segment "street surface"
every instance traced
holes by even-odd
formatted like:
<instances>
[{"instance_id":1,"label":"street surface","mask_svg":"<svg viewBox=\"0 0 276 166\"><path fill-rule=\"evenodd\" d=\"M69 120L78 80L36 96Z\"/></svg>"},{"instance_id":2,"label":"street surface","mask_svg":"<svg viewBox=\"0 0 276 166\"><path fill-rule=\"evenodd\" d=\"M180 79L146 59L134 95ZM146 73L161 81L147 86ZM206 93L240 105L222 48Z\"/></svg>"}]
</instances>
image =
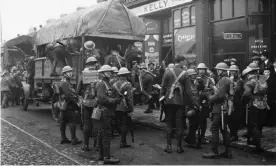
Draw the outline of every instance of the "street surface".
<instances>
[{"instance_id":1,"label":"street surface","mask_svg":"<svg viewBox=\"0 0 276 166\"><path fill-rule=\"evenodd\" d=\"M15 107L1 110L1 164L26 165L30 164L37 165L41 164L46 165L50 164L53 165L76 165L80 164L85 165L99 164L95 161L98 153L92 147L92 139L90 142L91 151L87 152L82 152L80 149L82 145L77 145L73 146L68 144L62 145L59 144L60 138L58 124L52 118L49 106L45 106L37 107L30 104L28 111L22 111L21 107ZM131 148L125 149L119 149L119 137L114 138L111 142L111 151L113 156L117 157L121 160L120 164L128 164L137 165L141 164L145 165L156 164L166 164L181 165L185 164L210 165L215 165L225 164L232 165L236 164L243 165L256 165L276 164L276 159L272 157L258 155L239 150L233 149L233 160L222 159L214 160L203 159L202 157L203 153L210 151L211 147L210 144L204 145L202 149L199 150L188 148L184 145L184 154L177 154L175 145L173 148L174 152L171 154L164 153L164 149L166 145L165 132L137 125L136 125L134 130L135 140ZM82 140L82 134L78 126L77 136ZM67 136L70 138L69 130L67 128ZM128 143L132 143L130 137L128 137ZM223 146L221 146L220 152L223 152ZM176 145L176 139L172 142Z\"/></svg>"}]
</instances>

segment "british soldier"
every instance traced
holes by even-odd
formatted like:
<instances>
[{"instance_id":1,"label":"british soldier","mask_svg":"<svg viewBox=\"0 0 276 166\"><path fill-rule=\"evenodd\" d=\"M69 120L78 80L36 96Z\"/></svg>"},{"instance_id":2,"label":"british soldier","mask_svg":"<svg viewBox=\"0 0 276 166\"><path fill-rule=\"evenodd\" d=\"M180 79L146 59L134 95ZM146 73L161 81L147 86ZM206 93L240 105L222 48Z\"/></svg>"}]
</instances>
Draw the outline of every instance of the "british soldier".
<instances>
[{"instance_id":1,"label":"british soldier","mask_svg":"<svg viewBox=\"0 0 276 166\"><path fill-rule=\"evenodd\" d=\"M172 153L171 141L171 137L173 130L173 125L174 121L176 122L177 144L177 153L183 153L184 151L182 147L183 133L183 122L185 111L185 106L188 105L189 101L194 105L199 108L199 104L192 98L191 90L190 79L186 71L182 69L184 65L185 61L185 56L177 56L175 60L176 62L175 67L165 71L162 81L160 96L165 96L165 102L167 106L166 122L167 124L167 146L164 152ZM183 100L186 95L188 100Z\"/></svg>"},{"instance_id":2,"label":"british soldier","mask_svg":"<svg viewBox=\"0 0 276 166\"><path fill-rule=\"evenodd\" d=\"M214 94L209 97L209 101L213 104L212 115L212 124L211 128L212 134L212 152L210 153L206 153L202 156L205 158L212 159L214 159L219 157L232 158L232 154L230 148L229 133L227 129L227 125L225 113L226 113L226 108L227 108L225 104L227 101L227 96L229 95L230 91L230 80L227 76L228 65L226 63L222 62L223 63L218 63L215 68L216 68L217 72L219 79L218 77L217 89ZM224 152L220 154L218 153L219 135L219 129L223 135L223 139L225 148L225 152Z\"/></svg>"},{"instance_id":3,"label":"british soldier","mask_svg":"<svg viewBox=\"0 0 276 166\"><path fill-rule=\"evenodd\" d=\"M70 78L72 77L72 68L69 66L65 66L62 70L62 74L63 78L60 82L59 87L60 91L61 99L65 101L64 105L67 106L61 110L60 119L60 125L61 139L60 144L66 143L70 143L73 145L79 144L83 141L77 139L76 135L77 115L79 114L78 99L77 95L70 82ZM66 128L66 124L69 123L70 127L71 141L69 141L65 134Z\"/></svg>"},{"instance_id":4,"label":"british soldier","mask_svg":"<svg viewBox=\"0 0 276 166\"><path fill-rule=\"evenodd\" d=\"M101 121L101 125L100 129L99 138L100 153L99 160L103 160L105 164L115 164L120 162L120 160L115 158L111 156L110 151L110 141L112 136L111 127L112 117L115 115L114 108L116 108L117 103L118 105L122 99L114 90L111 86L110 83L110 79L111 75L114 70L108 65L103 65L98 71L101 75L101 79L98 83L97 86L97 90L96 92L97 96L98 108L102 110Z\"/></svg>"},{"instance_id":5,"label":"british soldier","mask_svg":"<svg viewBox=\"0 0 276 166\"><path fill-rule=\"evenodd\" d=\"M131 118L130 115L133 111L133 100L132 87L131 83L127 81L127 78L130 73L127 68L124 67L120 68L120 69L118 73L119 79L113 86L116 90L122 97L123 98L119 104L117 105L116 112L116 116L119 123L121 127L121 137L120 148L127 148L131 146L126 142L127 131L128 132Z\"/></svg>"},{"instance_id":6,"label":"british soldier","mask_svg":"<svg viewBox=\"0 0 276 166\"><path fill-rule=\"evenodd\" d=\"M96 66L97 60L93 57L89 57L86 61L85 65L85 69L83 71L82 76L79 83L78 84L77 89L77 93L82 99L82 105L83 113L82 111L83 127L83 134L84 144L82 148L80 148L84 151L89 151L89 138L93 128L91 116L94 108L95 106L95 101L96 93L95 95L96 84L98 80L97 76L98 74ZM91 79L87 77L89 77L94 77Z\"/></svg>"}]
</instances>

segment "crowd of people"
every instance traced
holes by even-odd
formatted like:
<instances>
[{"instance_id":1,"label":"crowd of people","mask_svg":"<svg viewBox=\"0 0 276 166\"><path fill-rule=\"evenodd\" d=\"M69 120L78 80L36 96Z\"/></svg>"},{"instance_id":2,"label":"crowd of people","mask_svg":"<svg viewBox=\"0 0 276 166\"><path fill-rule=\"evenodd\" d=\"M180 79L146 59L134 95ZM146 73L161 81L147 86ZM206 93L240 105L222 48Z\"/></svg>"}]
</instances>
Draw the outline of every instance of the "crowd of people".
<instances>
[{"instance_id":1,"label":"crowd of people","mask_svg":"<svg viewBox=\"0 0 276 166\"><path fill-rule=\"evenodd\" d=\"M200 148L202 144L206 142L205 135L208 119L211 118L212 146L211 152L203 155L204 158L217 158L221 157L232 158L232 153L229 146L231 141L238 141L238 130L247 126L247 143L255 145L257 151L262 151L261 140L263 125L275 126L276 106L275 89L276 77L276 59L270 62L267 52L259 56L253 56L250 64L242 71L237 65L237 60L232 58L228 61L218 63L212 70L203 63L187 68L185 56L176 56L175 63L166 65L163 61L162 66L156 66L152 63L146 64L133 61L130 68L124 67L118 68L107 64L100 66L96 58L92 55L86 59L85 68L75 91L70 81L73 75L72 68L66 65L62 70L62 78L56 91L59 95L59 101L53 105L60 110L60 124L61 144L68 143L75 145L83 142L76 137L76 127L78 122L77 115L81 114L83 125L83 137L84 143L82 147L82 151L90 151L89 144L90 137L94 137L94 146L99 152L99 160L107 164L115 164L121 162L110 154L110 142L115 133L120 135L120 148L127 148L131 146L126 140L127 133L132 130L131 125L131 118L135 105L147 104L146 114L153 113L153 109L160 109L165 115L165 119L159 119L167 124L166 145L165 152L172 153L172 140L173 134L177 140L177 153L184 153L182 145L183 139L192 148ZM16 95L22 85L19 78L20 72L14 67L11 72L3 71L1 83L2 108L7 106L7 99L10 92ZM222 133L226 152L218 153L219 131ZM71 141L66 137L66 124L70 125ZM19 98L14 99L15 103L19 104ZM183 132L187 129L187 137ZM188 130L185 122L188 120Z\"/></svg>"}]
</instances>

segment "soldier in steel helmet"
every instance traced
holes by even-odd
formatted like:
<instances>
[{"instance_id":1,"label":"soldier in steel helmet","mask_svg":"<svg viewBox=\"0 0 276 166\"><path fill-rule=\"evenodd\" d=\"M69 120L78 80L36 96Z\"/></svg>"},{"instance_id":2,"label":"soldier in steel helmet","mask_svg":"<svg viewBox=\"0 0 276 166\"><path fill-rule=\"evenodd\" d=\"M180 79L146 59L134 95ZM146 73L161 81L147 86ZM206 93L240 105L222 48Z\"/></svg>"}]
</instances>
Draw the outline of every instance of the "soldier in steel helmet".
<instances>
[{"instance_id":1,"label":"soldier in steel helmet","mask_svg":"<svg viewBox=\"0 0 276 166\"><path fill-rule=\"evenodd\" d=\"M239 128L242 124L242 113L244 112L244 108L245 108L241 100L243 92L243 86L244 82L243 81L240 77L240 73L239 69L237 65L231 65L229 69L230 73L230 77L231 83L230 89L232 92L231 96L230 94L231 103L233 103L233 107L230 106L229 111L229 121L230 137L230 141L237 141L238 139L238 130Z\"/></svg>"},{"instance_id":2,"label":"soldier in steel helmet","mask_svg":"<svg viewBox=\"0 0 276 166\"><path fill-rule=\"evenodd\" d=\"M215 90L215 83L213 79L209 77L208 76L207 70L208 70L207 66L203 63L199 63L197 67L198 73L199 73L199 77L197 79L198 85L198 89L200 93L200 97L199 101L201 106L202 106L202 111L200 112L199 119L200 126L201 130L200 134L201 134L199 143L206 143L205 134L207 127L207 118L208 118L210 113L212 110L212 106L208 99L208 96L212 94Z\"/></svg>"},{"instance_id":3,"label":"soldier in steel helmet","mask_svg":"<svg viewBox=\"0 0 276 166\"><path fill-rule=\"evenodd\" d=\"M193 106L195 105L189 104L191 105L187 105L186 110L186 116L189 120L189 127L188 134L185 139L185 142L189 144L189 147L196 148L198 147L198 142L196 142L196 130L198 129L199 125L199 111L202 111ZM199 95L197 77L197 72L194 70L196 69L188 69L187 72L190 78L191 84L191 90L193 98L196 102L199 102Z\"/></svg>"},{"instance_id":4,"label":"soldier in steel helmet","mask_svg":"<svg viewBox=\"0 0 276 166\"><path fill-rule=\"evenodd\" d=\"M228 100L227 97L230 93L230 85L231 81L230 80L227 76L228 66L226 63L222 62L217 64L215 68L216 68L218 76L217 90L216 90L214 94L209 97L209 100L212 105L213 103L212 116L212 124L211 128L212 134L212 152L210 153L205 153L203 156L204 158L213 159L221 157L228 158L228 159L232 158L232 154L230 148L229 133L227 129L227 121L226 114L227 106L226 104ZM225 148L225 152L224 152L220 154L218 152L219 136L219 129L223 135L223 139Z\"/></svg>"},{"instance_id":5,"label":"soldier in steel helmet","mask_svg":"<svg viewBox=\"0 0 276 166\"><path fill-rule=\"evenodd\" d=\"M96 90L97 97L98 109L101 110L101 125L99 135L99 139L100 153L99 160L103 160L105 164L115 164L120 162L120 160L115 158L111 156L110 151L110 142L112 135L111 128L112 118L115 114L114 109L119 104L122 99L112 87L110 84L110 78L114 70L108 65L103 65L98 71L101 75L101 80L98 82L97 87L97 92Z\"/></svg>"},{"instance_id":6,"label":"soldier in steel helmet","mask_svg":"<svg viewBox=\"0 0 276 166\"><path fill-rule=\"evenodd\" d=\"M176 62L174 68L169 69L165 71L162 81L161 91L160 94L160 98L165 95L165 103L167 106L166 122L167 124L167 146L164 152L172 153L172 140L171 136L173 131L173 123L176 122L177 144L177 153L183 153L184 151L182 146L183 134L184 127L183 123L185 111L185 106L188 105L188 101L189 101L198 108L200 107L198 103L192 98L190 80L189 76L183 68L185 61L185 56L177 56L175 60ZM184 100L184 96L187 97L188 100Z\"/></svg>"},{"instance_id":7,"label":"soldier in steel helmet","mask_svg":"<svg viewBox=\"0 0 276 166\"><path fill-rule=\"evenodd\" d=\"M66 143L70 143L73 145L79 144L83 141L77 139L76 134L77 116L79 113L78 99L77 95L70 82L70 80L73 76L72 69L70 66L65 66L62 70L62 75L63 77L59 85L61 99L65 101L63 105L63 108L61 108L60 123L61 140L60 142L61 144ZM70 127L71 141L67 138L65 132L67 123L69 123Z\"/></svg>"},{"instance_id":8,"label":"soldier in steel helmet","mask_svg":"<svg viewBox=\"0 0 276 166\"><path fill-rule=\"evenodd\" d=\"M110 85L112 85L118 81L118 74L117 76L118 72L118 68L116 67L112 67L113 71L110 79Z\"/></svg>"},{"instance_id":9,"label":"soldier in steel helmet","mask_svg":"<svg viewBox=\"0 0 276 166\"><path fill-rule=\"evenodd\" d=\"M130 147L126 140L127 132L128 132L131 120L131 114L133 111L133 98L132 87L131 83L127 81L127 78L130 73L128 69L124 67L121 67L118 73L119 79L113 86L116 89L117 93L121 95L123 99L121 101L117 106L116 111L116 118L121 127L121 135L120 148L126 148Z\"/></svg>"},{"instance_id":10,"label":"soldier in steel helmet","mask_svg":"<svg viewBox=\"0 0 276 166\"><path fill-rule=\"evenodd\" d=\"M244 87L243 100L246 105L247 116L246 118L248 130L247 139L247 143L250 144L254 144L256 147L256 151L262 151L261 143L262 127L264 123L266 114L265 110L270 107L268 107L266 94L267 90L266 78L265 76L261 76L258 74L260 69L257 64L253 63L250 63L246 69L243 74L245 75L247 79L245 83L244 82Z\"/></svg>"},{"instance_id":11,"label":"soldier in steel helmet","mask_svg":"<svg viewBox=\"0 0 276 166\"><path fill-rule=\"evenodd\" d=\"M80 97L80 98L82 105L82 112L83 130L83 134L84 144L82 148L80 148L84 151L89 151L89 137L91 136L93 127L92 122L91 116L94 108L96 104L96 98L95 100L96 95L95 90L96 92L96 84L98 80L98 73L96 65L97 61L98 62L96 58L92 57L89 57L86 61L85 65L85 69L83 70L82 75L77 87L77 93Z\"/></svg>"}]
</instances>

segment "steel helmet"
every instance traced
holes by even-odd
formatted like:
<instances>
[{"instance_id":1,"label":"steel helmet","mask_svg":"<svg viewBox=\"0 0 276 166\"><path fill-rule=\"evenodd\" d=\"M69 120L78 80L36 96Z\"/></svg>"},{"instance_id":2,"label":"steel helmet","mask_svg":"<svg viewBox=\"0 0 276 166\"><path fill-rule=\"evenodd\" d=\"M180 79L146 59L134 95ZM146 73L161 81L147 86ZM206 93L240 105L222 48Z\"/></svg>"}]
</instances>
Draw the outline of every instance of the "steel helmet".
<instances>
[{"instance_id":1,"label":"steel helmet","mask_svg":"<svg viewBox=\"0 0 276 166\"><path fill-rule=\"evenodd\" d=\"M64 73L74 70L69 66L65 66L64 68L63 66L62 73L63 75Z\"/></svg>"},{"instance_id":2,"label":"steel helmet","mask_svg":"<svg viewBox=\"0 0 276 166\"><path fill-rule=\"evenodd\" d=\"M228 61L232 62L236 62L238 61L234 58L232 58Z\"/></svg>"},{"instance_id":3,"label":"steel helmet","mask_svg":"<svg viewBox=\"0 0 276 166\"><path fill-rule=\"evenodd\" d=\"M248 72L249 68L248 67L242 71L242 76L246 75Z\"/></svg>"},{"instance_id":4,"label":"steel helmet","mask_svg":"<svg viewBox=\"0 0 276 166\"><path fill-rule=\"evenodd\" d=\"M110 72L114 71L111 66L107 65L103 65L98 71L99 72L103 72L110 71Z\"/></svg>"},{"instance_id":5,"label":"steel helmet","mask_svg":"<svg viewBox=\"0 0 276 166\"><path fill-rule=\"evenodd\" d=\"M249 68L253 70L259 70L260 69L257 64L252 62L252 63L249 64L248 67Z\"/></svg>"},{"instance_id":6,"label":"steel helmet","mask_svg":"<svg viewBox=\"0 0 276 166\"><path fill-rule=\"evenodd\" d=\"M250 59L253 60L260 60L262 59L258 56L254 56Z\"/></svg>"},{"instance_id":7,"label":"steel helmet","mask_svg":"<svg viewBox=\"0 0 276 166\"><path fill-rule=\"evenodd\" d=\"M89 63L93 62L97 62L97 59L94 57L90 57L86 60L86 64Z\"/></svg>"},{"instance_id":8,"label":"steel helmet","mask_svg":"<svg viewBox=\"0 0 276 166\"><path fill-rule=\"evenodd\" d=\"M114 73L118 73L118 68L116 67L112 67Z\"/></svg>"},{"instance_id":9,"label":"steel helmet","mask_svg":"<svg viewBox=\"0 0 276 166\"><path fill-rule=\"evenodd\" d=\"M197 74L195 70L193 69L188 69L187 72L189 76L194 75L196 75Z\"/></svg>"},{"instance_id":10,"label":"steel helmet","mask_svg":"<svg viewBox=\"0 0 276 166\"><path fill-rule=\"evenodd\" d=\"M220 70L228 70L228 68L229 68L227 64L223 62L221 62L217 64L215 68L215 69Z\"/></svg>"},{"instance_id":11,"label":"steel helmet","mask_svg":"<svg viewBox=\"0 0 276 166\"><path fill-rule=\"evenodd\" d=\"M93 50L95 47L95 43L92 41L86 41L84 44L85 49L89 50Z\"/></svg>"},{"instance_id":12,"label":"steel helmet","mask_svg":"<svg viewBox=\"0 0 276 166\"><path fill-rule=\"evenodd\" d=\"M174 68L175 65L172 63L171 62L168 66L168 68Z\"/></svg>"},{"instance_id":13,"label":"steel helmet","mask_svg":"<svg viewBox=\"0 0 276 166\"><path fill-rule=\"evenodd\" d=\"M119 69L118 74L119 75L130 74L129 70L125 67L123 67Z\"/></svg>"},{"instance_id":14,"label":"steel helmet","mask_svg":"<svg viewBox=\"0 0 276 166\"><path fill-rule=\"evenodd\" d=\"M237 65L231 65L229 69L229 71L239 71L239 69Z\"/></svg>"},{"instance_id":15,"label":"steel helmet","mask_svg":"<svg viewBox=\"0 0 276 166\"><path fill-rule=\"evenodd\" d=\"M207 69L207 66L203 63L199 63L197 67L197 69Z\"/></svg>"},{"instance_id":16,"label":"steel helmet","mask_svg":"<svg viewBox=\"0 0 276 166\"><path fill-rule=\"evenodd\" d=\"M11 70L12 73L18 70L16 66L13 66Z\"/></svg>"}]
</instances>

